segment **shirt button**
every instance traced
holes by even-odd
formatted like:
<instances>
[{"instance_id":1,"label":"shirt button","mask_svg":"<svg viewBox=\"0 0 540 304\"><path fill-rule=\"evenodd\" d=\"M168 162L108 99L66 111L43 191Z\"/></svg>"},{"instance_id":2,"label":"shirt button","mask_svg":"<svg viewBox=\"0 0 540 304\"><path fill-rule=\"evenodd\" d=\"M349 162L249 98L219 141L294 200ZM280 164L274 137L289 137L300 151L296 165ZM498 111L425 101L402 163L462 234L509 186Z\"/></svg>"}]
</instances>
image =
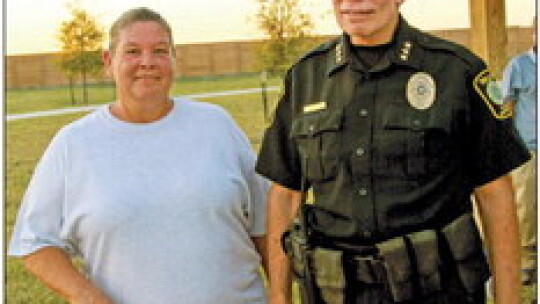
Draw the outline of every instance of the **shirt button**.
<instances>
[{"instance_id":1,"label":"shirt button","mask_svg":"<svg viewBox=\"0 0 540 304\"><path fill-rule=\"evenodd\" d=\"M359 156L360 156L364 155L365 151L363 148L359 148L356 150L356 154Z\"/></svg>"},{"instance_id":2,"label":"shirt button","mask_svg":"<svg viewBox=\"0 0 540 304\"><path fill-rule=\"evenodd\" d=\"M363 188L358 190L358 194L361 196L363 196L367 195L367 189Z\"/></svg>"},{"instance_id":3,"label":"shirt button","mask_svg":"<svg viewBox=\"0 0 540 304\"><path fill-rule=\"evenodd\" d=\"M313 132L315 128L314 129L314 125L309 125L309 127L308 128L310 132Z\"/></svg>"},{"instance_id":4,"label":"shirt button","mask_svg":"<svg viewBox=\"0 0 540 304\"><path fill-rule=\"evenodd\" d=\"M367 239L370 239L372 236L371 232L370 232L366 230L364 232L363 230L362 236Z\"/></svg>"},{"instance_id":5,"label":"shirt button","mask_svg":"<svg viewBox=\"0 0 540 304\"><path fill-rule=\"evenodd\" d=\"M365 109L360 109L359 111L359 115L363 117L366 117L368 115L368 111Z\"/></svg>"}]
</instances>

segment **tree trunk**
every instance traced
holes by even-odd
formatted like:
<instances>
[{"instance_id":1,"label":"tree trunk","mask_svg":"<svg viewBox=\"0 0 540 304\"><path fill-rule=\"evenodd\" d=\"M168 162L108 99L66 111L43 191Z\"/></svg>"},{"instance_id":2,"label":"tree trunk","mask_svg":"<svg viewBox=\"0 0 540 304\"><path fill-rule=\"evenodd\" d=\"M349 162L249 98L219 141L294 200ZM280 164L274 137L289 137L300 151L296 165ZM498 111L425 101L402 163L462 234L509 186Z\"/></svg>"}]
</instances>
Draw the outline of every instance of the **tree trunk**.
<instances>
[{"instance_id":1,"label":"tree trunk","mask_svg":"<svg viewBox=\"0 0 540 304\"><path fill-rule=\"evenodd\" d=\"M76 104L74 88L74 77L71 73L69 76L69 85L70 89L71 105L74 106Z\"/></svg>"},{"instance_id":2,"label":"tree trunk","mask_svg":"<svg viewBox=\"0 0 540 304\"><path fill-rule=\"evenodd\" d=\"M262 71L264 72L261 72L261 90L263 107L264 119L266 123L269 119L268 106L267 87L268 75L266 71Z\"/></svg>"},{"instance_id":3,"label":"tree trunk","mask_svg":"<svg viewBox=\"0 0 540 304\"><path fill-rule=\"evenodd\" d=\"M88 100L87 83L86 67L84 66L83 65L82 71L82 75L83 93L83 100L86 105L88 105Z\"/></svg>"}]
</instances>

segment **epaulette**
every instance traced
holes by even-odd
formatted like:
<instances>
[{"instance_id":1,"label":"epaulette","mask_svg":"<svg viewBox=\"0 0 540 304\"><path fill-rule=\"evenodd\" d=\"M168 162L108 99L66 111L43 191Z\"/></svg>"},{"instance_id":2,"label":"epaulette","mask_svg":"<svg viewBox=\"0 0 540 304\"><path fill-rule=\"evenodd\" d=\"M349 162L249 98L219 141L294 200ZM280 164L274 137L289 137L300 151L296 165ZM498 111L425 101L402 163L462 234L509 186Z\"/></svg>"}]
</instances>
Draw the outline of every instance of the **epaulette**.
<instances>
[{"instance_id":1,"label":"epaulette","mask_svg":"<svg viewBox=\"0 0 540 304\"><path fill-rule=\"evenodd\" d=\"M322 44L309 51L300 57L295 63L295 65L305 60L320 54L326 53L332 50L339 41L340 41L340 37L337 37Z\"/></svg>"},{"instance_id":2,"label":"epaulette","mask_svg":"<svg viewBox=\"0 0 540 304\"><path fill-rule=\"evenodd\" d=\"M417 36L417 42L426 49L446 51L446 52L450 52L470 66L476 68L483 65L482 60L468 49L461 45L424 32Z\"/></svg>"}]
</instances>

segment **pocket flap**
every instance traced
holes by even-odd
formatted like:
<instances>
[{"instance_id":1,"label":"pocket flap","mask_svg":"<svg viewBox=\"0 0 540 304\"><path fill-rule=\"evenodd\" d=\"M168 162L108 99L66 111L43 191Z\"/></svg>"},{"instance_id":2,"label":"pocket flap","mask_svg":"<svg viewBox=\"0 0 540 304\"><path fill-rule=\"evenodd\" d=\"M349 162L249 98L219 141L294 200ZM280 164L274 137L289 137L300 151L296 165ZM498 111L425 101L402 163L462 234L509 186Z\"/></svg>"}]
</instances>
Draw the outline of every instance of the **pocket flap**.
<instances>
[{"instance_id":1,"label":"pocket flap","mask_svg":"<svg viewBox=\"0 0 540 304\"><path fill-rule=\"evenodd\" d=\"M404 239L401 237L397 237L378 244L375 246L379 249L379 253L382 257L385 264L388 285L394 301L398 302L411 299L413 295L412 272L409 256L406 247Z\"/></svg>"},{"instance_id":2,"label":"pocket flap","mask_svg":"<svg viewBox=\"0 0 540 304\"><path fill-rule=\"evenodd\" d=\"M343 266L343 253L340 251L327 249L318 247L313 250L313 255L312 255L315 268L315 278L320 289L329 288L334 288L341 289L345 288L346 282Z\"/></svg>"},{"instance_id":3,"label":"pocket flap","mask_svg":"<svg viewBox=\"0 0 540 304\"><path fill-rule=\"evenodd\" d=\"M291 137L310 137L326 131L336 131L340 130L342 126L343 110L341 109L330 109L326 110L311 113L303 114L292 122Z\"/></svg>"},{"instance_id":4,"label":"pocket flap","mask_svg":"<svg viewBox=\"0 0 540 304\"><path fill-rule=\"evenodd\" d=\"M390 273L392 279L398 282L410 280L412 274L411 270L410 261L406 247L405 243L402 237L397 237L378 244L376 246L379 250L380 255L382 256L385 262Z\"/></svg>"},{"instance_id":5,"label":"pocket flap","mask_svg":"<svg viewBox=\"0 0 540 304\"><path fill-rule=\"evenodd\" d=\"M389 130L420 130L428 128L429 116L427 113L421 113L417 111L411 113L409 107L398 105L392 104L385 108L383 113L382 120L383 128Z\"/></svg>"},{"instance_id":6,"label":"pocket flap","mask_svg":"<svg viewBox=\"0 0 540 304\"><path fill-rule=\"evenodd\" d=\"M436 233L434 230L425 230L410 234L407 236L410 240L415 252L417 260L418 266L418 273L421 275L429 275L437 271L440 263Z\"/></svg>"}]
</instances>

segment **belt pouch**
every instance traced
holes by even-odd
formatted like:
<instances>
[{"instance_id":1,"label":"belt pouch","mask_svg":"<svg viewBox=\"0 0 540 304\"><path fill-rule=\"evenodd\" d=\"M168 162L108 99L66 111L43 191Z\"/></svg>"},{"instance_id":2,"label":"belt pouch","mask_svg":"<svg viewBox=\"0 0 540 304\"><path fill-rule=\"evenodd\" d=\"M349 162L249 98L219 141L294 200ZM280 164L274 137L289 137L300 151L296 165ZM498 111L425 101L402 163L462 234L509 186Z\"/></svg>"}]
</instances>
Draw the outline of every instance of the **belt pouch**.
<instances>
[{"instance_id":1,"label":"belt pouch","mask_svg":"<svg viewBox=\"0 0 540 304\"><path fill-rule=\"evenodd\" d=\"M440 261L437 238L437 233L433 230L425 230L413 233L412 233L407 236L412 244L416 257L418 278L420 291L424 296L441 290L441 281L439 269Z\"/></svg>"},{"instance_id":2,"label":"belt pouch","mask_svg":"<svg viewBox=\"0 0 540 304\"><path fill-rule=\"evenodd\" d=\"M459 277L466 291L471 294L481 289L489 276L489 267L482 249L482 243L475 223L471 213L466 213L455 220L443 228L443 233L447 241L451 253L455 261Z\"/></svg>"},{"instance_id":3,"label":"belt pouch","mask_svg":"<svg viewBox=\"0 0 540 304\"><path fill-rule=\"evenodd\" d=\"M343 252L340 251L317 247L313 251L313 263L316 283L320 291L320 295L326 304L345 304L345 297L346 279L343 264Z\"/></svg>"},{"instance_id":4,"label":"belt pouch","mask_svg":"<svg viewBox=\"0 0 540 304\"><path fill-rule=\"evenodd\" d=\"M383 260L386 269L387 283L394 301L399 302L406 300L411 299L413 295L413 286L411 266L409 257L403 237L396 237L378 244L376 245Z\"/></svg>"}]
</instances>

